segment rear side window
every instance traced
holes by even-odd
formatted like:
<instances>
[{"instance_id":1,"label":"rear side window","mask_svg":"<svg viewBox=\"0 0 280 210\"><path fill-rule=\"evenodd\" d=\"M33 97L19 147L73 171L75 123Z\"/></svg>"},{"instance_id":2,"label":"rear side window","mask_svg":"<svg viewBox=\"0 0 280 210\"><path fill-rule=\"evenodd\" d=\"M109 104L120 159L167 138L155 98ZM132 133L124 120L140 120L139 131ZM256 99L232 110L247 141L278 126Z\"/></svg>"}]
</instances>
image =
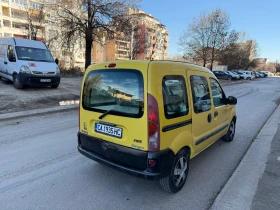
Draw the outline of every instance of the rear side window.
<instances>
[{"instance_id":1,"label":"rear side window","mask_svg":"<svg viewBox=\"0 0 280 210\"><path fill-rule=\"evenodd\" d=\"M82 105L85 110L88 110L103 113L109 111L113 115L123 116L127 117L138 118L142 117L144 109L144 90L143 77L141 72L137 70L125 70L117 69L115 70L98 70L90 72L87 76L85 80L83 91L82 100Z\"/></svg>"},{"instance_id":2,"label":"rear side window","mask_svg":"<svg viewBox=\"0 0 280 210\"><path fill-rule=\"evenodd\" d=\"M211 109L211 100L210 96L209 87L206 77L202 76L191 76L190 78L192 91L193 103L194 111L195 113L199 113L207 111Z\"/></svg>"},{"instance_id":3,"label":"rear side window","mask_svg":"<svg viewBox=\"0 0 280 210\"><path fill-rule=\"evenodd\" d=\"M185 80L183 76L165 76L162 81L162 87L164 106L165 118L170 119L187 115L189 111L188 100Z\"/></svg>"}]
</instances>

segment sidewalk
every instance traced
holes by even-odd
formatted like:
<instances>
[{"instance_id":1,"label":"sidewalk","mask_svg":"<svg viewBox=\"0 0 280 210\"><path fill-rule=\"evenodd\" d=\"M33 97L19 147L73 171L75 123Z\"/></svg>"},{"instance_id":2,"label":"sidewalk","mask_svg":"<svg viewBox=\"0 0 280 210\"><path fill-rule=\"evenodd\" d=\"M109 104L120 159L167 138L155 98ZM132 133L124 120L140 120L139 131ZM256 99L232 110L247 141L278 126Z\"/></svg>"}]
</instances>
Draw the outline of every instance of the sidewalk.
<instances>
[{"instance_id":1,"label":"sidewalk","mask_svg":"<svg viewBox=\"0 0 280 210\"><path fill-rule=\"evenodd\" d=\"M215 200L210 209L213 210L247 210L251 209L268 210L276 210L280 209L280 105L278 107L262 129L252 144L237 168L220 193Z\"/></svg>"}]
</instances>

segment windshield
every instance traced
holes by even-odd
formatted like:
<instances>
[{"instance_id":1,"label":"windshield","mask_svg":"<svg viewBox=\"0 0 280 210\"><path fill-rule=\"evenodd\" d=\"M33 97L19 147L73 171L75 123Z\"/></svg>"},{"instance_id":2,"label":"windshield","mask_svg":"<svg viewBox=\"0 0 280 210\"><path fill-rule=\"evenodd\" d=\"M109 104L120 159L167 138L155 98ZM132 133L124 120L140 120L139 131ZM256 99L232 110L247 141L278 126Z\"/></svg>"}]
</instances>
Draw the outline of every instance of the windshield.
<instances>
[{"instance_id":1,"label":"windshield","mask_svg":"<svg viewBox=\"0 0 280 210\"><path fill-rule=\"evenodd\" d=\"M16 50L17 56L19 60L35 61L44 62L54 62L54 60L49 50L45 49L33 48L29 47L15 46Z\"/></svg>"},{"instance_id":2,"label":"windshield","mask_svg":"<svg viewBox=\"0 0 280 210\"><path fill-rule=\"evenodd\" d=\"M93 71L88 74L84 84L83 97L83 107L84 109L98 112L102 113L106 112L110 110L110 114L138 118L142 117L144 109L144 93L143 76L139 71L135 70L122 70L101 70Z\"/></svg>"}]
</instances>

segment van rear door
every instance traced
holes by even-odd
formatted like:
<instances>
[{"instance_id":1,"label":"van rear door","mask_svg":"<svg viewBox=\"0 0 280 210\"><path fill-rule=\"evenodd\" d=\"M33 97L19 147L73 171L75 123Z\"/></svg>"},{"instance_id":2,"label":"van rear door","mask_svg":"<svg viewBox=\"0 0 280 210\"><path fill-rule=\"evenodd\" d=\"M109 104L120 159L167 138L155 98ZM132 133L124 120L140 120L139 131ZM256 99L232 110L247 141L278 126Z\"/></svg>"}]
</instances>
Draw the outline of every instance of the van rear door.
<instances>
[{"instance_id":1,"label":"van rear door","mask_svg":"<svg viewBox=\"0 0 280 210\"><path fill-rule=\"evenodd\" d=\"M145 79L147 72L147 65L141 69L133 69L121 68L121 64L117 64L118 68L109 68L93 70L88 73L84 80L84 85L82 88L80 114L80 132L81 132L93 137L120 145L141 150L146 151L148 146L147 139L147 117L146 119L147 108L145 104L146 98L146 84Z\"/></svg>"}]
</instances>

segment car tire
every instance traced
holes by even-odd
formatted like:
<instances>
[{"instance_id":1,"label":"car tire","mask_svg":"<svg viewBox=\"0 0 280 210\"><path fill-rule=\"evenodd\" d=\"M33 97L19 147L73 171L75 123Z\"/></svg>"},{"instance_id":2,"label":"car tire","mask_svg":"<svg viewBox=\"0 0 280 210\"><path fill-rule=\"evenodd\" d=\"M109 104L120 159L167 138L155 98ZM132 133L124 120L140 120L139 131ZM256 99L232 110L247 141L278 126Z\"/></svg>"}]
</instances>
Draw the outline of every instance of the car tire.
<instances>
[{"instance_id":1,"label":"car tire","mask_svg":"<svg viewBox=\"0 0 280 210\"><path fill-rule=\"evenodd\" d=\"M189 165L189 159L190 153L189 155L189 150L184 149L180 151L179 151L175 158L170 172L168 176L165 177L160 179L160 184L162 188L166 191L170 193L176 193L182 189L186 181L188 175Z\"/></svg>"},{"instance_id":2,"label":"car tire","mask_svg":"<svg viewBox=\"0 0 280 210\"><path fill-rule=\"evenodd\" d=\"M23 87L24 86L20 83L19 79L18 74L14 74L13 79L13 84L16 89L22 89Z\"/></svg>"},{"instance_id":3,"label":"car tire","mask_svg":"<svg viewBox=\"0 0 280 210\"><path fill-rule=\"evenodd\" d=\"M52 85L51 88L55 88L53 89L58 88L59 84L55 84L57 85Z\"/></svg>"},{"instance_id":4,"label":"car tire","mask_svg":"<svg viewBox=\"0 0 280 210\"><path fill-rule=\"evenodd\" d=\"M235 133L236 124L235 117L231 122L227 132L222 138L222 140L226 142L230 142L233 141Z\"/></svg>"}]
</instances>

